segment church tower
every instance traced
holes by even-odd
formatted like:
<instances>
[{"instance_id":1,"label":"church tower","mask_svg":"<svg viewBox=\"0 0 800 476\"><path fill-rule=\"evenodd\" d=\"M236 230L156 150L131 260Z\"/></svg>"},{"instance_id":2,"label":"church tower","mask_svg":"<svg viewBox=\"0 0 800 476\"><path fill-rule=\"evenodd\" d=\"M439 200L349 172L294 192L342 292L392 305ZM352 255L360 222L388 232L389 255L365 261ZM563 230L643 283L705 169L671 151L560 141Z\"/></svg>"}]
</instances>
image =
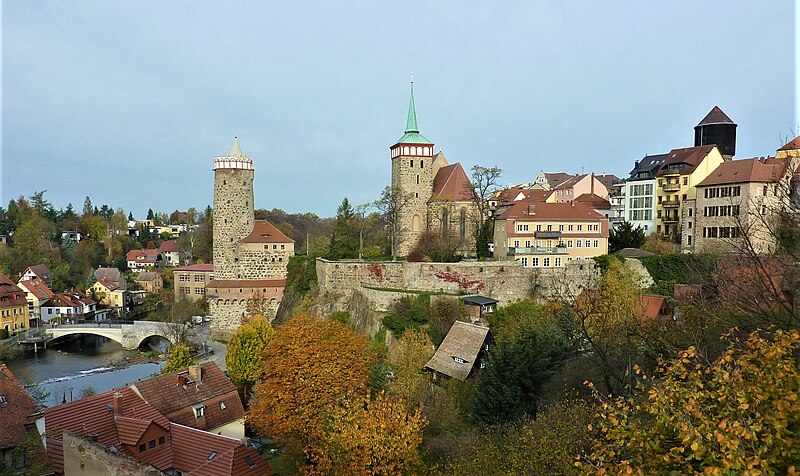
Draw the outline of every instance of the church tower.
<instances>
[{"instance_id":1,"label":"church tower","mask_svg":"<svg viewBox=\"0 0 800 476\"><path fill-rule=\"evenodd\" d=\"M390 155L392 162L392 188L409 196L409 202L400 214L400 222L405 230L403 242L398 244L397 251L399 255L407 255L415 245L419 237L426 227L427 204L432 195L434 174L433 153L434 144L421 135L417 123L413 91L413 78L411 84L411 92L406 129L404 135L390 147Z\"/></svg>"},{"instance_id":2,"label":"church tower","mask_svg":"<svg viewBox=\"0 0 800 476\"><path fill-rule=\"evenodd\" d=\"M242 153L237 138L234 138L232 149L227 156L218 157L214 159L213 243L214 278L218 280L239 279L239 241L248 236L254 226L254 196L253 189L254 169L252 160Z\"/></svg>"},{"instance_id":3,"label":"church tower","mask_svg":"<svg viewBox=\"0 0 800 476\"><path fill-rule=\"evenodd\" d=\"M718 106L715 106L695 128L695 146L716 145L725 160L729 160L735 155L736 139L736 132L737 124L732 121Z\"/></svg>"}]
</instances>

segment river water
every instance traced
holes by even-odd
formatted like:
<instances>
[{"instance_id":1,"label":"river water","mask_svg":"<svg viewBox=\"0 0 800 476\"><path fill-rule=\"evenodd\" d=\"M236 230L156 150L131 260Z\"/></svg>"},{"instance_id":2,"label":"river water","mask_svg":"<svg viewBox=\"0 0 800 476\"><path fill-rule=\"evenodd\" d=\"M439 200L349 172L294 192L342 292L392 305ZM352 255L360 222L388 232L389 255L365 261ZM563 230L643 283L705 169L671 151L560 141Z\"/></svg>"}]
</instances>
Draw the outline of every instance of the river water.
<instances>
[{"instance_id":1,"label":"river water","mask_svg":"<svg viewBox=\"0 0 800 476\"><path fill-rule=\"evenodd\" d=\"M26 353L7 363L16 376L24 383L38 382L49 395L45 405L50 406L61 404L64 400L69 401L80 398L82 390L90 386L98 393L103 392L138 381L159 373L165 363L142 363L119 368L111 366L111 362L121 362L130 354L117 343L102 337L88 335L82 338L50 346L44 351Z\"/></svg>"}]
</instances>

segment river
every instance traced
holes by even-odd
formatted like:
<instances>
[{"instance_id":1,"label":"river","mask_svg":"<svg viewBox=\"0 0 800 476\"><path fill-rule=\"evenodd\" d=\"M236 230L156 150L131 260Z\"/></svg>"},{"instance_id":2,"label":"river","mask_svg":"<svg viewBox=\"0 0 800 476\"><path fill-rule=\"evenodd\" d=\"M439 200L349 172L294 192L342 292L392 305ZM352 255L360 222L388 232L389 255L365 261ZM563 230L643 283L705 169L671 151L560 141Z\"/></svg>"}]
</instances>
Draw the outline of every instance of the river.
<instances>
[{"instance_id":1,"label":"river","mask_svg":"<svg viewBox=\"0 0 800 476\"><path fill-rule=\"evenodd\" d=\"M50 346L44 351L26 353L6 363L23 383L38 382L49 395L44 405L52 406L81 397L83 389L91 387L98 393L103 392L138 381L160 372L165 363L143 363L130 365L120 368L112 366L111 362L121 362L130 354L117 343L102 337L88 335L81 338Z\"/></svg>"}]
</instances>

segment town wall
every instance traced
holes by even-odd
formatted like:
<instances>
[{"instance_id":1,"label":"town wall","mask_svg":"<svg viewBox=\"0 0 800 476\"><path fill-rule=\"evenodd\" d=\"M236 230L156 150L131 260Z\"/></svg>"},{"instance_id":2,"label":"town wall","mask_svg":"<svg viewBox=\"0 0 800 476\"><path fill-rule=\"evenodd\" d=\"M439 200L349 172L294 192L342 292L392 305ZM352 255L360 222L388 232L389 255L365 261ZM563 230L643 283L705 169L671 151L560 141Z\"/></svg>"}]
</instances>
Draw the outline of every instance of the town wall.
<instances>
[{"instance_id":1,"label":"town wall","mask_svg":"<svg viewBox=\"0 0 800 476\"><path fill-rule=\"evenodd\" d=\"M481 294L498 300L501 306L522 299L533 297L548 300L574 297L585 287L593 287L599 277L599 272L593 261L572 262L561 268L524 268L517 262L506 261L498 262L421 263L395 262L330 261L318 257L316 264L320 294L330 293L349 298L356 289L368 298L376 309L386 309L390 301L404 295L403 291L415 291L452 294ZM386 294L391 291L396 294Z\"/></svg>"}]
</instances>

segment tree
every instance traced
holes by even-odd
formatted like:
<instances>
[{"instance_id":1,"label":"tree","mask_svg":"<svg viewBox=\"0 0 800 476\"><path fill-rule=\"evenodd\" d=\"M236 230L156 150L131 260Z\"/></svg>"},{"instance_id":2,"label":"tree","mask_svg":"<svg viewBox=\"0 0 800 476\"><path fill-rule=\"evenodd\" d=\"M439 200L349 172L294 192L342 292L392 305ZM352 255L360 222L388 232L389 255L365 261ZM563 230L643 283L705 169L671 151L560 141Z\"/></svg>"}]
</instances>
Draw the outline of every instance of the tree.
<instances>
[{"instance_id":1,"label":"tree","mask_svg":"<svg viewBox=\"0 0 800 476\"><path fill-rule=\"evenodd\" d=\"M394 261L397 255L396 251L399 246L407 240L407 232L409 231L405 226L402 219L410 201L412 196L410 193L405 193L398 187L386 187L382 192L380 198L373 205L380 211L386 226L390 247L390 253Z\"/></svg>"},{"instance_id":2,"label":"tree","mask_svg":"<svg viewBox=\"0 0 800 476\"><path fill-rule=\"evenodd\" d=\"M275 331L264 316L255 316L237 329L233 334L228 342L226 360L226 366L232 380L238 385L246 389L259 379L264 369L263 353L266 347L275 335ZM250 392L245 391L245 396Z\"/></svg>"},{"instance_id":3,"label":"tree","mask_svg":"<svg viewBox=\"0 0 800 476\"><path fill-rule=\"evenodd\" d=\"M128 219L130 221L134 221L134 216L133 218L132 212L129 212Z\"/></svg>"},{"instance_id":4,"label":"tree","mask_svg":"<svg viewBox=\"0 0 800 476\"><path fill-rule=\"evenodd\" d=\"M353 474L376 475L415 474L422 470L422 461L420 447L422 440L422 429L425 423L419 409L410 413L403 403L381 392L372 400L367 393L363 396L347 400L333 407L327 419L326 429L310 459L312 464L306 471L312 474Z\"/></svg>"},{"instance_id":5,"label":"tree","mask_svg":"<svg viewBox=\"0 0 800 476\"><path fill-rule=\"evenodd\" d=\"M493 222L489 215L488 205L488 199L499 187L499 179L503 171L499 168L495 166L489 168L478 165L472 166L472 174L469 192L473 199L477 212L473 218L476 247L476 253L479 258L483 258L488 257L489 253L488 245L492 240L493 226Z\"/></svg>"},{"instance_id":6,"label":"tree","mask_svg":"<svg viewBox=\"0 0 800 476\"><path fill-rule=\"evenodd\" d=\"M146 219L149 220L153 220L155 219L155 215L151 207L148 211Z\"/></svg>"},{"instance_id":7,"label":"tree","mask_svg":"<svg viewBox=\"0 0 800 476\"><path fill-rule=\"evenodd\" d=\"M247 320L260 316L266 318L269 314L270 299L262 292L260 290L256 290L246 302L244 319Z\"/></svg>"},{"instance_id":8,"label":"tree","mask_svg":"<svg viewBox=\"0 0 800 476\"><path fill-rule=\"evenodd\" d=\"M679 474L796 474L800 457L800 441L796 429L800 427L800 367L796 356L800 346L800 331L754 332L744 341L730 335L728 349L711 364L690 348L666 366L655 379L641 374L643 385L637 387L631 396L603 403L598 422L600 434L591 454L580 462L582 470L596 473Z\"/></svg>"},{"instance_id":9,"label":"tree","mask_svg":"<svg viewBox=\"0 0 800 476\"><path fill-rule=\"evenodd\" d=\"M641 248L645 243L645 236L644 229L640 226L634 227L630 221L625 221L617 226L613 227L609 230L609 253L613 253L624 248Z\"/></svg>"},{"instance_id":10,"label":"tree","mask_svg":"<svg viewBox=\"0 0 800 476\"><path fill-rule=\"evenodd\" d=\"M313 452L314 444L322 438L325 428L325 415L346 395L365 391L368 380L368 371L375 357L367 351L368 342L345 325L335 321L315 319L303 316L296 316L277 329L274 337L267 345L263 354L264 372L262 381L256 385L247 416L248 420L260 433L296 442L309 457Z\"/></svg>"},{"instance_id":11,"label":"tree","mask_svg":"<svg viewBox=\"0 0 800 476\"><path fill-rule=\"evenodd\" d=\"M88 195L85 199L83 207L82 216L85 218L93 214L93 207L92 202L89 196Z\"/></svg>"},{"instance_id":12,"label":"tree","mask_svg":"<svg viewBox=\"0 0 800 476\"><path fill-rule=\"evenodd\" d=\"M555 318L551 315L544 320L538 315L526 315L523 319L512 324L508 323L499 333L496 345L490 348L486 368L479 374L474 401L473 414L476 420L483 423L495 423L512 421L524 415L535 416L540 405L543 387L563 361L568 351L567 339Z\"/></svg>"},{"instance_id":13,"label":"tree","mask_svg":"<svg viewBox=\"0 0 800 476\"><path fill-rule=\"evenodd\" d=\"M189 347L183 344L177 344L172 346L167 362L162 370L162 374L164 374L185 369L194 364L194 360L191 356Z\"/></svg>"},{"instance_id":14,"label":"tree","mask_svg":"<svg viewBox=\"0 0 800 476\"><path fill-rule=\"evenodd\" d=\"M675 244L664 239L664 237L657 233L652 233L646 237L641 249L659 255L670 254L675 253Z\"/></svg>"},{"instance_id":15,"label":"tree","mask_svg":"<svg viewBox=\"0 0 800 476\"><path fill-rule=\"evenodd\" d=\"M391 390L408 403L420 401L421 387L426 383L427 377L423 372L425 366L435 353L435 348L427 334L421 331L410 328L405 330L395 346L389 351L389 361L395 378L391 385Z\"/></svg>"},{"instance_id":16,"label":"tree","mask_svg":"<svg viewBox=\"0 0 800 476\"><path fill-rule=\"evenodd\" d=\"M466 307L461 299L448 297L440 297L431 301L428 319L429 326L434 335L434 339L438 345L444 338L452 326L454 322L458 320L468 322Z\"/></svg>"},{"instance_id":17,"label":"tree","mask_svg":"<svg viewBox=\"0 0 800 476\"><path fill-rule=\"evenodd\" d=\"M328 258L334 260L354 258L358 257L359 244L355 213L347 198L344 198L337 210L337 215L333 226L328 253Z\"/></svg>"}]
</instances>

